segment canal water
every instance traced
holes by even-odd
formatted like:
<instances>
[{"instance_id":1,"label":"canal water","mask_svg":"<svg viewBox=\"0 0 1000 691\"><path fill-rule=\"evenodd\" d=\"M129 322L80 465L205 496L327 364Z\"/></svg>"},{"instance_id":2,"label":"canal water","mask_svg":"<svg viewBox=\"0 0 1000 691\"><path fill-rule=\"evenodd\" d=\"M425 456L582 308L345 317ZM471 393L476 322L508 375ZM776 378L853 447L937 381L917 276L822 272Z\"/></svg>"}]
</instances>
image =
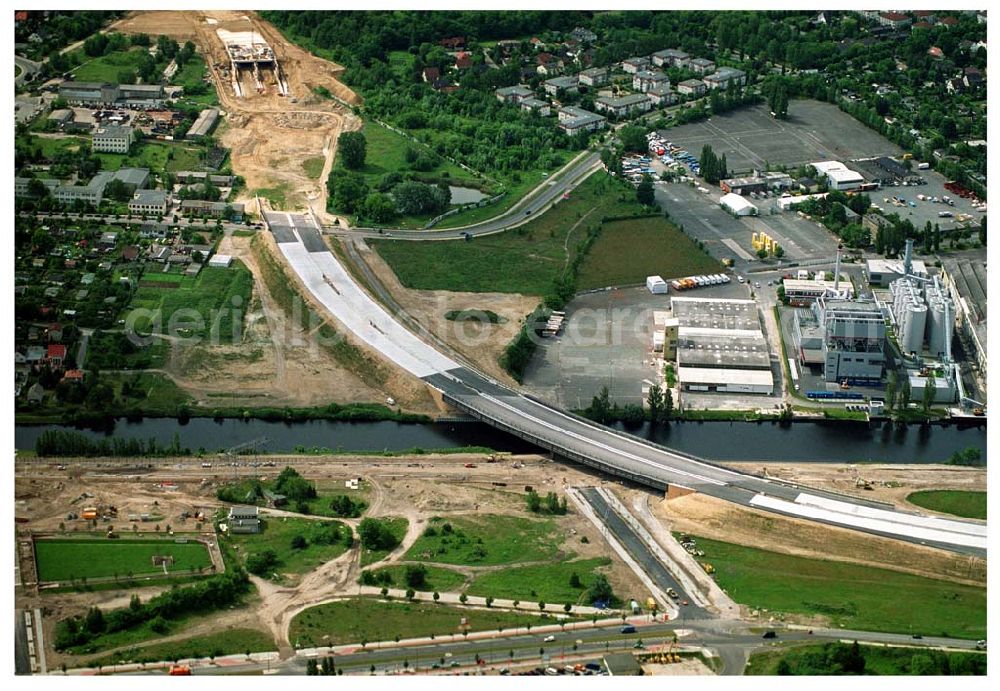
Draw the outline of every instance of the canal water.
<instances>
[{"instance_id":1,"label":"canal water","mask_svg":"<svg viewBox=\"0 0 1000 691\"><path fill-rule=\"evenodd\" d=\"M930 463L945 461L953 452L969 447L979 448L986 459L986 426L939 425L898 427L893 425L846 422L801 422L793 423L713 422L676 422L651 431L645 426L630 431L634 435L710 460ZM177 433L182 447L213 452L265 436L270 440L265 449L274 452L294 452L297 447L320 447L344 451L400 451L418 448L426 450L467 446L484 446L500 451L527 453L537 451L531 444L478 422L452 422L413 424L390 422L354 422L312 421L285 423L278 421L196 418L183 423L173 418L151 418L135 421L122 419L98 430L51 425L16 425L14 442L19 449L33 449L38 436L46 429L75 429L95 439L111 435L155 440L164 445L170 444Z\"/></svg>"}]
</instances>

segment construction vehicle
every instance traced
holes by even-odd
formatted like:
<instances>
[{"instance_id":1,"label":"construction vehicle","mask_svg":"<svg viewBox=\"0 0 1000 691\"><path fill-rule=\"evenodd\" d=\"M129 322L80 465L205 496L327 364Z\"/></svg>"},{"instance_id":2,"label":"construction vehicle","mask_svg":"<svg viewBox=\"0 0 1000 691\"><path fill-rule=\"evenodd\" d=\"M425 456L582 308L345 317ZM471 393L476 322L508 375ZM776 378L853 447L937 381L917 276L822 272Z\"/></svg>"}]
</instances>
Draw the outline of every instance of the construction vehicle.
<instances>
[{"instance_id":1,"label":"construction vehicle","mask_svg":"<svg viewBox=\"0 0 1000 691\"><path fill-rule=\"evenodd\" d=\"M709 563L705 562L701 564L701 565L707 574L714 574L715 572L714 566Z\"/></svg>"},{"instance_id":2,"label":"construction vehicle","mask_svg":"<svg viewBox=\"0 0 1000 691\"><path fill-rule=\"evenodd\" d=\"M189 666L183 665L175 665L170 668L168 675L171 676L188 676L193 675Z\"/></svg>"}]
</instances>

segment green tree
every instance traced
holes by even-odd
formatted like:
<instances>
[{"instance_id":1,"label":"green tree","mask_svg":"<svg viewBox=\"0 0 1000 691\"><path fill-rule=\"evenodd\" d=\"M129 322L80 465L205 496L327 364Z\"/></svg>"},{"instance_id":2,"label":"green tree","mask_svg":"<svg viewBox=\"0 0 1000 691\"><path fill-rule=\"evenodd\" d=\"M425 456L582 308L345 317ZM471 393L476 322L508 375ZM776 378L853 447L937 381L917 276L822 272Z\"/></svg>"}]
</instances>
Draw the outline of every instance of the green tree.
<instances>
[{"instance_id":1,"label":"green tree","mask_svg":"<svg viewBox=\"0 0 1000 691\"><path fill-rule=\"evenodd\" d=\"M570 587L575 588L582 588L583 585L577 573L573 572L570 577L569 582Z\"/></svg>"},{"instance_id":2,"label":"green tree","mask_svg":"<svg viewBox=\"0 0 1000 691\"><path fill-rule=\"evenodd\" d=\"M647 395L647 405L649 412L649 416L650 422L654 425L661 421L663 413L664 401L664 395L662 387L657 383L651 386Z\"/></svg>"},{"instance_id":3,"label":"green tree","mask_svg":"<svg viewBox=\"0 0 1000 691\"><path fill-rule=\"evenodd\" d=\"M900 380L898 384L899 391L898 394L898 409L901 413L907 410L911 399L911 389L908 377L904 375Z\"/></svg>"},{"instance_id":4,"label":"green tree","mask_svg":"<svg viewBox=\"0 0 1000 691\"><path fill-rule=\"evenodd\" d=\"M922 398L922 408L925 413L929 412L931 406L934 401L936 389L936 380L933 373L929 373L925 380Z\"/></svg>"},{"instance_id":5,"label":"green tree","mask_svg":"<svg viewBox=\"0 0 1000 691\"><path fill-rule=\"evenodd\" d=\"M404 580L407 585L412 588L418 588L422 586L426 583L427 568L421 564L409 564L405 566L404 575Z\"/></svg>"},{"instance_id":6,"label":"green tree","mask_svg":"<svg viewBox=\"0 0 1000 691\"><path fill-rule=\"evenodd\" d=\"M655 198L653 185L651 177L647 174L644 174L636 190L637 199L643 206L653 206L655 203Z\"/></svg>"},{"instance_id":7,"label":"green tree","mask_svg":"<svg viewBox=\"0 0 1000 691\"><path fill-rule=\"evenodd\" d=\"M647 141L645 135L645 129L636 125L627 125L619 131L619 135L624 151L629 152L644 153L647 149Z\"/></svg>"},{"instance_id":8,"label":"green tree","mask_svg":"<svg viewBox=\"0 0 1000 691\"><path fill-rule=\"evenodd\" d=\"M531 513L540 513L542 503L541 498L535 490L531 490L526 493L527 508Z\"/></svg>"},{"instance_id":9,"label":"green tree","mask_svg":"<svg viewBox=\"0 0 1000 691\"><path fill-rule=\"evenodd\" d=\"M367 144L366 139L363 133L354 131L341 133L338 139L338 150L342 157L343 162L346 168L354 170L358 170L364 168L365 164Z\"/></svg>"}]
</instances>

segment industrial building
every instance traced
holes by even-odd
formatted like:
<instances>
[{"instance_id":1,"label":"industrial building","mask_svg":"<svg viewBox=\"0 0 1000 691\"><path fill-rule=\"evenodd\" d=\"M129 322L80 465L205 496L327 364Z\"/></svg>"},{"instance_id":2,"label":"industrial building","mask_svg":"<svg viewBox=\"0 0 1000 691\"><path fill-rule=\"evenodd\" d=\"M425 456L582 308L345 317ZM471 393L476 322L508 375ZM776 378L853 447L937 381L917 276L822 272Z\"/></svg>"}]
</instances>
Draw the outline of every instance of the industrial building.
<instances>
[{"instance_id":1,"label":"industrial building","mask_svg":"<svg viewBox=\"0 0 1000 691\"><path fill-rule=\"evenodd\" d=\"M854 289L849 280L829 281L822 279L784 279L782 284L790 306L809 306L821 297L838 294L843 297L849 299L854 296Z\"/></svg>"},{"instance_id":2,"label":"industrial building","mask_svg":"<svg viewBox=\"0 0 1000 691\"><path fill-rule=\"evenodd\" d=\"M869 259L866 263L866 269L869 283L873 286L885 288L898 279L904 277L904 262L901 258L896 260L882 259ZM928 278L926 263L920 260L911 260L911 274L921 278Z\"/></svg>"},{"instance_id":3,"label":"industrial building","mask_svg":"<svg viewBox=\"0 0 1000 691\"><path fill-rule=\"evenodd\" d=\"M254 506L231 506L227 519L228 532L238 534L251 534L260 532L260 521L258 513L258 507Z\"/></svg>"},{"instance_id":4,"label":"industrial building","mask_svg":"<svg viewBox=\"0 0 1000 691\"><path fill-rule=\"evenodd\" d=\"M941 282L948 290L954 304L957 324L970 355L975 358L984 377L987 371L987 280L986 263L984 259L961 260L946 257L942 262Z\"/></svg>"},{"instance_id":5,"label":"industrial building","mask_svg":"<svg viewBox=\"0 0 1000 691\"><path fill-rule=\"evenodd\" d=\"M819 176L827 179L829 189L834 190L845 191L858 189L865 184L865 177L857 172L848 168L842 163L838 161L824 161L811 164Z\"/></svg>"},{"instance_id":6,"label":"industrial building","mask_svg":"<svg viewBox=\"0 0 1000 691\"><path fill-rule=\"evenodd\" d=\"M92 144L93 152L127 154L134 140L134 133L132 127L125 125L104 125L94 131Z\"/></svg>"},{"instance_id":7,"label":"industrial building","mask_svg":"<svg viewBox=\"0 0 1000 691\"><path fill-rule=\"evenodd\" d=\"M144 168L122 168L115 172L107 171L102 171L96 174L86 185L62 185L58 180L44 179L40 181L56 201L65 204L72 204L78 200L96 206L100 204L107 184L113 180L122 181L132 192L146 187L149 180L149 170ZM24 197L29 195L29 178L15 178L14 194L16 198Z\"/></svg>"},{"instance_id":8,"label":"industrial building","mask_svg":"<svg viewBox=\"0 0 1000 691\"><path fill-rule=\"evenodd\" d=\"M673 297L670 315L654 313L654 333L663 335L654 335L654 351L660 345L666 361L676 360L678 377L682 390L690 391L771 394L774 388L769 349L761 328L756 304L753 300Z\"/></svg>"},{"instance_id":9,"label":"industrial building","mask_svg":"<svg viewBox=\"0 0 1000 691\"><path fill-rule=\"evenodd\" d=\"M948 355L954 328L955 308L948 290L941 285L939 281L920 280L912 276L905 276L889 284L892 297L892 314L896 329L896 337L903 354L919 357L926 351L931 358L942 358Z\"/></svg>"},{"instance_id":10,"label":"industrial building","mask_svg":"<svg viewBox=\"0 0 1000 691\"><path fill-rule=\"evenodd\" d=\"M164 89L162 85L156 84L119 84L107 82L89 82L65 81L58 86L58 95L71 104L75 104L92 106L103 105L112 106L117 105L144 108L152 107L161 104L164 99Z\"/></svg>"},{"instance_id":11,"label":"industrial building","mask_svg":"<svg viewBox=\"0 0 1000 691\"><path fill-rule=\"evenodd\" d=\"M886 328L883 313L875 302L857 302L845 299L824 297L817 300L813 308L823 331L822 351L823 355L824 377L827 382L877 383L881 380L885 364Z\"/></svg>"},{"instance_id":12,"label":"industrial building","mask_svg":"<svg viewBox=\"0 0 1000 691\"><path fill-rule=\"evenodd\" d=\"M748 200L738 194L730 193L723 196L720 200L720 205L725 209L737 216L741 216L758 215L758 208Z\"/></svg>"},{"instance_id":13,"label":"industrial building","mask_svg":"<svg viewBox=\"0 0 1000 691\"><path fill-rule=\"evenodd\" d=\"M209 108L201 111L198 117L185 135L189 138L194 137L207 136L211 131L217 122L219 115L219 110L215 108Z\"/></svg>"},{"instance_id":14,"label":"industrial building","mask_svg":"<svg viewBox=\"0 0 1000 691\"><path fill-rule=\"evenodd\" d=\"M892 158L885 156L854 160L850 163L871 182L880 186L894 186L904 182L908 184L920 184L924 179L915 171L908 170L904 165Z\"/></svg>"}]
</instances>

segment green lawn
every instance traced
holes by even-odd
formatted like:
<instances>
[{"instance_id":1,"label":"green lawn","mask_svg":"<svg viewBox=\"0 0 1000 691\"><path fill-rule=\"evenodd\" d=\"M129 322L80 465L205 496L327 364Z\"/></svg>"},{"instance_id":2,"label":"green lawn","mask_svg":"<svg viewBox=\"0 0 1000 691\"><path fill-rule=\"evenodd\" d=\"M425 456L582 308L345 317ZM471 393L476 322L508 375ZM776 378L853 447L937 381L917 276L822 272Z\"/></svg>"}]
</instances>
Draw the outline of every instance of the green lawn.
<instances>
[{"instance_id":1,"label":"green lawn","mask_svg":"<svg viewBox=\"0 0 1000 691\"><path fill-rule=\"evenodd\" d=\"M903 648L860 645L859 650L865 661L863 674L884 676L901 675L986 675L987 657L985 653L945 651L929 649ZM852 646L842 643L823 644L799 646L768 651L752 655L744 674L759 676L771 676L779 674L779 665L783 660L787 666L783 673L795 675L843 674L842 669L837 666L838 653L842 654Z\"/></svg>"},{"instance_id":2,"label":"green lawn","mask_svg":"<svg viewBox=\"0 0 1000 691\"><path fill-rule=\"evenodd\" d=\"M911 493L907 497L907 501L926 509L950 514L961 517L986 520L987 516L987 492L973 491L945 490L930 490Z\"/></svg>"},{"instance_id":3,"label":"green lawn","mask_svg":"<svg viewBox=\"0 0 1000 691\"><path fill-rule=\"evenodd\" d=\"M986 588L958 584L882 569L846 563L786 555L698 537L698 547L706 553L702 560L715 566L715 580L736 602L771 611L826 616L833 626L874 631L898 632L961 638L983 638L986 634Z\"/></svg>"},{"instance_id":4,"label":"green lawn","mask_svg":"<svg viewBox=\"0 0 1000 691\"><path fill-rule=\"evenodd\" d=\"M325 162L325 158L321 156L308 158L302 161L302 166L305 171L307 176L312 179L319 179L321 175Z\"/></svg>"},{"instance_id":5,"label":"green lawn","mask_svg":"<svg viewBox=\"0 0 1000 691\"><path fill-rule=\"evenodd\" d=\"M200 149L177 142L168 142L152 140L143 140L133 145L128 154L100 153L95 154L101 161L103 170L117 170L123 167L145 167L155 172L160 171L176 172L183 170L197 170L202 167Z\"/></svg>"},{"instance_id":6,"label":"green lawn","mask_svg":"<svg viewBox=\"0 0 1000 691\"><path fill-rule=\"evenodd\" d=\"M207 569L212 563L205 546L199 543L191 542L180 544L172 540L132 539L126 536L116 540L100 539L64 539L38 540L35 545L37 563L40 580L47 582L120 576L163 573L162 567L153 565L152 560L153 555L171 555L175 562L167 567L167 572L188 575L200 567Z\"/></svg>"},{"instance_id":7,"label":"green lawn","mask_svg":"<svg viewBox=\"0 0 1000 691\"><path fill-rule=\"evenodd\" d=\"M67 136L52 137L32 136L32 147L41 149L43 158L51 160L56 154L64 152L77 152L88 140L81 137L67 135Z\"/></svg>"},{"instance_id":8,"label":"green lawn","mask_svg":"<svg viewBox=\"0 0 1000 691\"><path fill-rule=\"evenodd\" d=\"M273 208L281 210L285 208L286 200L287 187L283 185L282 186L270 188L258 188L252 191L254 194L267 199L271 202Z\"/></svg>"},{"instance_id":9,"label":"green lawn","mask_svg":"<svg viewBox=\"0 0 1000 691\"><path fill-rule=\"evenodd\" d=\"M719 262L697 247L692 240L674 225L661 216L617 221L604 224L601 233L581 265L578 281L578 290L584 290L615 285L643 284L647 276L658 275L668 280L693 274L716 273L725 270Z\"/></svg>"},{"instance_id":10,"label":"green lawn","mask_svg":"<svg viewBox=\"0 0 1000 691\"><path fill-rule=\"evenodd\" d=\"M142 47L134 47L123 51L116 51L100 57L92 58L84 53L81 48L78 52L83 64L71 71L75 81L119 82L119 74L123 72L130 72L134 70L138 54L147 49Z\"/></svg>"},{"instance_id":11,"label":"green lawn","mask_svg":"<svg viewBox=\"0 0 1000 691\"><path fill-rule=\"evenodd\" d=\"M359 172L369 179L369 184L374 183L383 174L393 171L405 171L410 169L410 164L406 161L405 154L407 147L426 152L426 147L420 143L414 142L374 122L366 121L363 130L366 141L366 166ZM481 181L470 173L441 157L439 164L433 170L417 173L417 178L428 179L436 179L446 177L456 185L473 183L475 187Z\"/></svg>"},{"instance_id":12,"label":"green lawn","mask_svg":"<svg viewBox=\"0 0 1000 691\"><path fill-rule=\"evenodd\" d=\"M429 522L428 527L406 554L406 560L463 565L493 565L554 559L558 553L561 537L553 535L557 527L553 520L538 520L501 515L485 515L447 518L434 517Z\"/></svg>"},{"instance_id":13,"label":"green lawn","mask_svg":"<svg viewBox=\"0 0 1000 691\"><path fill-rule=\"evenodd\" d=\"M142 399L136 401L142 410L149 413L158 413L171 415L175 414L178 406L189 403L192 399L185 391L176 385L172 379L165 375L157 372L151 373L102 375L106 381L119 382L115 388L116 395L120 395L121 383L126 379L130 379L138 390L142 391L144 395Z\"/></svg>"},{"instance_id":14,"label":"green lawn","mask_svg":"<svg viewBox=\"0 0 1000 691\"><path fill-rule=\"evenodd\" d=\"M473 609L438 604L397 601L386 602L371 598L356 598L349 601L341 601L322 605L305 610L292 620L288 636L293 645L305 647L367 642L434 635L442 637L461 633L463 617L470 631L493 630L499 627L508 628L529 624L538 625L544 620L537 615Z\"/></svg>"},{"instance_id":15,"label":"green lawn","mask_svg":"<svg viewBox=\"0 0 1000 691\"><path fill-rule=\"evenodd\" d=\"M147 646L128 648L98 659L95 663L106 667L123 662L153 662L201 657L273 651L276 647L273 637L264 632L252 629L235 628L216 633L182 639L168 643L158 643Z\"/></svg>"},{"instance_id":16,"label":"green lawn","mask_svg":"<svg viewBox=\"0 0 1000 691\"><path fill-rule=\"evenodd\" d=\"M140 333L146 333L157 314L162 321L161 332L165 332L173 319L176 335L187 338L192 337L213 338L213 326L217 333L218 342L227 343L242 340L242 323L235 319L241 319L249 301L252 285L252 274L238 259L228 268L204 267L196 277L151 271L144 274L129 306L121 318L127 318L134 309L151 310L153 317L141 316L133 322Z\"/></svg>"},{"instance_id":17,"label":"green lawn","mask_svg":"<svg viewBox=\"0 0 1000 691\"><path fill-rule=\"evenodd\" d=\"M272 549L277 555L279 562L274 571L281 575L302 575L343 554L347 549L342 540L337 540L332 544L323 544L316 541L319 536L328 533L334 525L343 531L346 527L340 522L278 517L271 516L262 519L263 531L257 534L238 534L229 536L229 541L237 550L241 563L245 564L248 557L267 549ZM294 549L291 544L294 536L303 536L308 544L304 549Z\"/></svg>"},{"instance_id":18,"label":"green lawn","mask_svg":"<svg viewBox=\"0 0 1000 691\"><path fill-rule=\"evenodd\" d=\"M408 527L408 520L403 517L379 517L380 521L387 525L392 534L396 537L399 543L405 537ZM392 550L373 550L362 548L361 561L361 566L366 566L384 559Z\"/></svg>"},{"instance_id":19,"label":"green lawn","mask_svg":"<svg viewBox=\"0 0 1000 691\"><path fill-rule=\"evenodd\" d=\"M432 566L426 566L427 571L424 585L413 589L424 592L461 592L466 581L466 577L461 573L447 568ZM387 572L392 578L392 587L404 589L408 587L405 580L406 565L394 565L375 570L375 574Z\"/></svg>"},{"instance_id":20,"label":"green lawn","mask_svg":"<svg viewBox=\"0 0 1000 691\"><path fill-rule=\"evenodd\" d=\"M466 242L457 241L418 243L388 240L372 241L374 247L393 269L403 284L411 288L435 290L486 292L509 292L536 295L547 295L557 277L562 276L575 256L578 244L585 238L588 228L597 226L603 217L638 213L641 208L630 191L604 174L594 174L574 190L568 200L561 201L543 215L516 229Z\"/></svg>"},{"instance_id":21,"label":"green lawn","mask_svg":"<svg viewBox=\"0 0 1000 691\"><path fill-rule=\"evenodd\" d=\"M599 568L610 564L611 560L605 557L591 559L559 562L550 564L512 568L484 573L474 579L466 591L471 595L492 596L497 598L518 599L532 602L543 601L555 608L564 604L591 604L582 600ZM582 586L576 589L569 584L573 573L577 573Z\"/></svg>"}]
</instances>

